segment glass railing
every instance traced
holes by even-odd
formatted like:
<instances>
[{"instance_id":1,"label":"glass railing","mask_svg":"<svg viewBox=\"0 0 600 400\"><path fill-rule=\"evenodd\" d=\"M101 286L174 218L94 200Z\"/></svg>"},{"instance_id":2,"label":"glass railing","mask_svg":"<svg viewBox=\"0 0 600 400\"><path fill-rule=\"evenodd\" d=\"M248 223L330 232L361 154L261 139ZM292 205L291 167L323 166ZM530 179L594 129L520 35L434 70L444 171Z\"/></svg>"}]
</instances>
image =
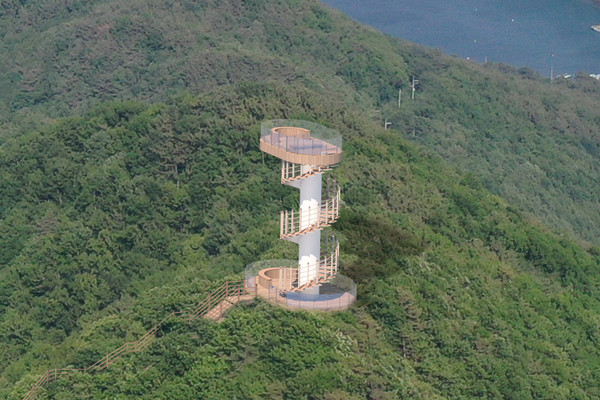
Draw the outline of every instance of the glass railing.
<instances>
[{"instance_id":1,"label":"glass railing","mask_svg":"<svg viewBox=\"0 0 600 400\"><path fill-rule=\"evenodd\" d=\"M293 308L330 310L347 308L356 300L357 292L357 284L351 279L338 273L318 285L318 294L312 291L300 291L288 290L297 275L297 261L291 260L265 260L250 264L246 267L245 276L247 289L254 290L257 295L271 302ZM269 270L274 273L269 275Z\"/></svg>"},{"instance_id":2,"label":"glass railing","mask_svg":"<svg viewBox=\"0 0 600 400\"><path fill-rule=\"evenodd\" d=\"M261 123L261 140L266 143L293 153L309 155L328 155L341 153L342 149L342 138L340 134L334 130L313 122L298 120L268 120Z\"/></svg>"}]
</instances>

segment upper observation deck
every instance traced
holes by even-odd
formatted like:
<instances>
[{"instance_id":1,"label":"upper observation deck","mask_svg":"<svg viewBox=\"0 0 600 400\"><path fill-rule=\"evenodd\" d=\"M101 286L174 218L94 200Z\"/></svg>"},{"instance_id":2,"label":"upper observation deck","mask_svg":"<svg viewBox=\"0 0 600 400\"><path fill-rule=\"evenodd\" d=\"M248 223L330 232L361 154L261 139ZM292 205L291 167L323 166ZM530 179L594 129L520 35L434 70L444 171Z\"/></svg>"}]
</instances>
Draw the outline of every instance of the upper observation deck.
<instances>
[{"instance_id":1,"label":"upper observation deck","mask_svg":"<svg viewBox=\"0 0 600 400\"><path fill-rule=\"evenodd\" d=\"M261 132L260 147L262 151L286 161L293 163L311 165L333 165L339 163L342 158L342 138L338 132L313 122L297 120L271 120L261 123Z\"/></svg>"}]
</instances>

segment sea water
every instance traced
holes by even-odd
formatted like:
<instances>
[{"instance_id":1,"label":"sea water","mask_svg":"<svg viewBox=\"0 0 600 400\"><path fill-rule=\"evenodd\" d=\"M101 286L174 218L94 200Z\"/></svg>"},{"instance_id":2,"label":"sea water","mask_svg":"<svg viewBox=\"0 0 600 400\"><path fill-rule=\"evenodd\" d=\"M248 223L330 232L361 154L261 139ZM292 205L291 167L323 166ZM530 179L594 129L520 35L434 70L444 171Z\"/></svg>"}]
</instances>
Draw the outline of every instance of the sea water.
<instances>
[{"instance_id":1,"label":"sea water","mask_svg":"<svg viewBox=\"0 0 600 400\"><path fill-rule=\"evenodd\" d=\"M359 21L365 23L393 36L440 49L447 53L481 62L502 62L518 67L529 67L547 76L579 72L600 73L600 34L589 27L600 23L600 3L589 0L323 0L327 5L339 9Z\"/></svg>"}]
</instances>

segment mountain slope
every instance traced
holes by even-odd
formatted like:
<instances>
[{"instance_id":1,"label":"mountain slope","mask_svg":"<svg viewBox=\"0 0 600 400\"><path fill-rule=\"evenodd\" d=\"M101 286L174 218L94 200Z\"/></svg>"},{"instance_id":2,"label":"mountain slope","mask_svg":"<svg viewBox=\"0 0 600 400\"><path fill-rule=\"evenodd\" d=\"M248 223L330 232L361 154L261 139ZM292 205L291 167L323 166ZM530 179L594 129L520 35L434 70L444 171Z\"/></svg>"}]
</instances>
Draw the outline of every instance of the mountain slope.
<instances>
[{"instance_id":1,"label":"mountain slope","mask_svg":"<svg viewBox=\"0 0 600 400\"><path fill-rule=\"evenodd\" d=\"M344 207L336 231L342 242L343 269L359 283L360 301L352 311L324 316L279 310L261 303L236 309L222 325L175 326L145 354L127 359L104 374L75 376L48 388L47 398L263 398L437 398L582 399L598 397L598 249L555 234L483 188L483 184L500 193L505 184L517 205L562 228L594 240L595 225L581 222L596 217L589 206L594 198L597 82L582 79L551 85L528 72L499 66L483 67L385 37L311 1L262 2L254 1L69 1L4 2L1 11L0 106L6 118L0 153L0 339L0 397L20 399L48 366L84 366L126 339L136 337L167 312L194 304L225 278L238 277L246 263L265 258L293 257L295 248L277 239L278 211L295 204L295 192L279 184L277 161L258 152L259 122L265 119L287 117L315 120L339 130L344 136L345 160L334 172L344 188ZM448 157L469 151L464 171L456 172L432 151L408 143L399 131L422 141ZM412 74L420 79L416 101L397 109L394 97ZM539 174L552 168L560 179L535 180L505 171L522 163ZM591 198L590 204L566 200L574 193ZM399 130L381 130L385 117ZM534 206L540 197L547 202L546 209ZM149 100L107 103L116 99ZM563 91L564 103L553 101Z\"/></svg>"},{"instance_id":2,"label":"mountain slope","mask_svg":"<svg viewBox=\"0 0 600 400\"><path fill-rule=\"evenodd\" d=\"M598 166L600 135L600 86L597 80L581 76L569 80L559 79L553 83L529 79L525 76L497 75L503 68L487 65L483 74L471 73L468 69L458 70L446 65L443 72L430 70L421 72L420 87L416 102L405 102L402 109L387 108L389 119L407 138L435 151L453 165L472 173L488 188L522 209L561 231L566 231L597 243L600 220L596 211L600 198L597 190L600 173Z\"/></svg>"},{"instance_id":3,"label":"mountain slope","mask_svg":"<svg viewBox=\"0 0 600 400\"><path fill-rule=\"evenodd\" d=\"M146 353L126 357L105 373L76 375L50 387L47 398L191 398L465 398L482 397L568 399L597 397L597 364L600 357L594 325L600 314L598 249L586 250L535 225L470 179L453 173L437 158L412 146L396 135L362 119L360 108L335 102L298 86L251 85L226 87L199 97L182 97L169 105L107 104L80 118L63 120L29 136L11 139L4 144L1 167L8 186L16 189L5 206L11 221L30 220L36 231L26 233L1 275L3 379L4 396L20 398L48 366L86 365L120 343L145 331L160 315L192 305L223 279L241 271L245 263L259 259L293 256L294 248L277 239L278 210L294 203L294 191L279 184L276 159L262 159L257 146L259 121L287 110L292 117L312 117L344 132L345 160L334 172L344 187L345 206L336 229L342 243L343 270L359 283L359 301L352 311L331 315L284 311L262 303L233 310L222 325L207 323L194 328L174 324ZM55 165L56 181L29 186L21 185L40 172L40 166ZM174 169L161 149L183 148ZM3 236L3 250L15 245Z\"/></svg>"},{"instance_id":4,"label":"mountain slope","mask_svg":"<svg viewBox=\"0 0 600 400\"><path fill-rule=\"evenodd\" d=\"M365 117L391 121L393 128L433 150L458 167L476 175L486 187L552 227L598 244L600 218L595 210L600 196L598 181L599 82L588 78L550 82L526 69L518 70L502 65L480 66L384 36L312 1L262 2L237 0L192 2L188 1L168 2L163 0L118 2L105 0L90 2L70 0L66 9L63 2L8 2L1 12L0 104L6 132L24 132L23 127L34 126L41 120L83 111L100 101L123 99L161 101L182 90L198 93L226 84L253 81L300 83L317 92L336 98L355 99L363 108ZM401 87L408 94L411 75L419 79L415 103L406 98L400 111L396 107L397 90Z\"/></svg>"},{"instance_id":5,"label":"mountain slope","mask_svg":"<svg viewBox=\"0 0 600 400\"><path fill-rule=\"evenodd\" d=\"M100 100L132 98L141 99L165 99L167 94L184 89L199 92L232 82L259 80L273 80L287 82L303 82L318 88L353 96L358 94L348 92L348 83L374 97L379 97L380 80L389 85L389 94L394 92L393 85L402 78L406 67L401 55L385 56L396 52L390 41L377 42L378 35L329 12L316 2L283 2L278 4L252 1L202 2L182 1L178 2L134 0L129 2L101 1L92 2L72 1L72 13L45 16L43 11L50 6L36 2L23 6L16 6L11 15L6 15L1 20L6 22L2 43L3 53L0 77L3 107L7 111L32 109L55 115L83 109ZM382 65L370 64L374 58L386 62ZM368 72L369 67L379 74L373 77ZM32 20L27 16L37 12L38 16Z\"/></svg>"}]
</instances>

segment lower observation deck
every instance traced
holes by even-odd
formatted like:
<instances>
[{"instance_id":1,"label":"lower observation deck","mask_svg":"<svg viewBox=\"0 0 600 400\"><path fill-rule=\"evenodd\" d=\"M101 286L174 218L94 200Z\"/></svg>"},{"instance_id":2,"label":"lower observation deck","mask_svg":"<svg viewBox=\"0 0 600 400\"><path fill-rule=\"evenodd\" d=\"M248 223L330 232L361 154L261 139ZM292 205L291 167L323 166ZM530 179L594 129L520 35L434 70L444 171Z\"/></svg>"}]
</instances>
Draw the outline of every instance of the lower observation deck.
<instances>
[{"instance_id":1,"label":"lower observation deck","mask_svg":"<svg viewBox=\"0 0 600 400\"><path fill-rule=\"evenodd\" d=\"M311 136L311 131L302 128L292 127L276 127L268 130L260 139L260 150L288 162L307 165L333 165L339 163L342 159L342 152L341 147L318 138Z\"/></svg>"},{"instance_id":2,"label":"lower observation deck","mask_svg":"<svg viewBox=\"0 0 600 400\"><path fill-rule=\"evenodd\" d=\"M247 265L245 273L246 290L254 293L258 296L273 303L292 309L327 310L333 311L346 309L356 301L357 293L357 286L351 279L336 272L324 282L318 284L320 290L316 293L302 290L295 291L293 287L297 282L297 262L292 260L264 260Z\"/></svg>"}]
</instances>

